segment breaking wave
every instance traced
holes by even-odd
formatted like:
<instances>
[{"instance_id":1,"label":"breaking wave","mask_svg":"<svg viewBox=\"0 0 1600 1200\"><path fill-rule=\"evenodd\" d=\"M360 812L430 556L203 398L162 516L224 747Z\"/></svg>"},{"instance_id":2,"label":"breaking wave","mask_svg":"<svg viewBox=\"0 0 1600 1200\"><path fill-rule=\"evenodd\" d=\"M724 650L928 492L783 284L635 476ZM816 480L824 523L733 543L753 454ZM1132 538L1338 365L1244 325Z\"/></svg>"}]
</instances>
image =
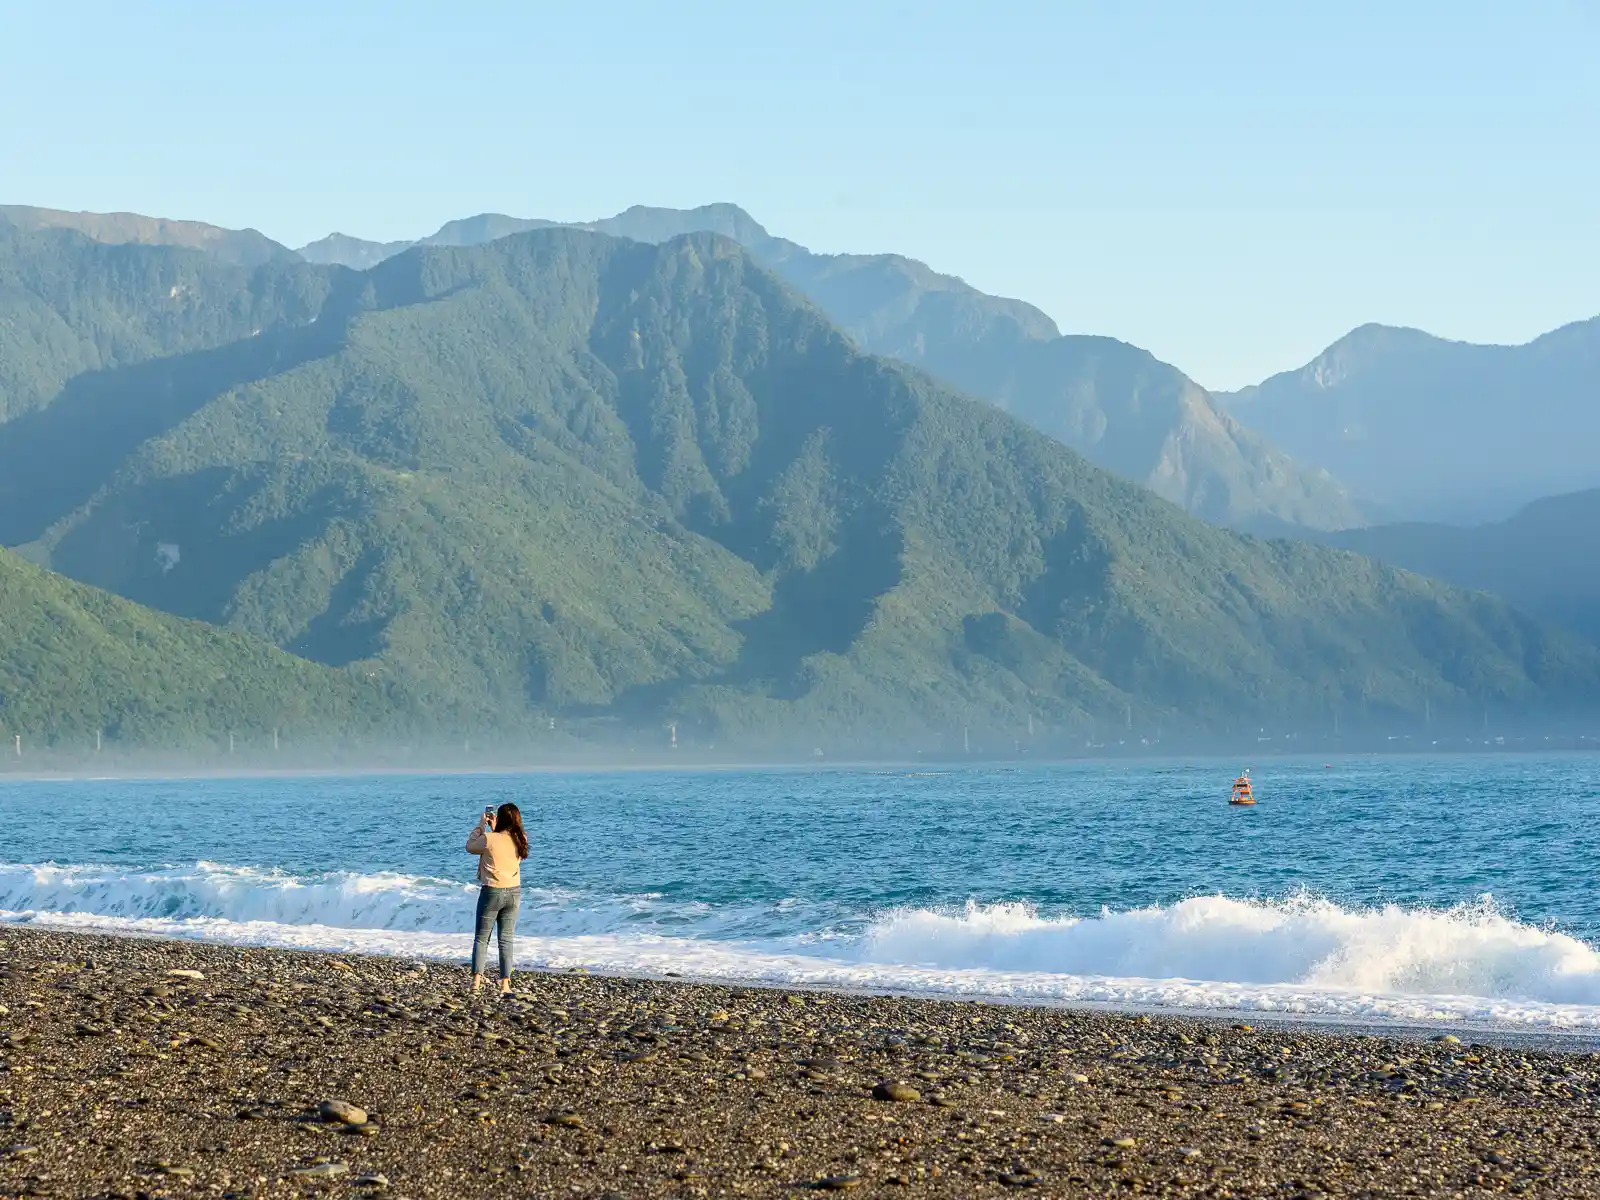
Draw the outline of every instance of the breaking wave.
<instances>
[{"instance_id":1,"label":"breaking wave","mask_svg":"<svg viewBox=\"0 0 1600 1200\"><path fill-rule=\"evenodd\" d=\"M1517 921L1486 899L1449 909L1385 907L1350 909L1311 896L1271 902L1202 895L1168 905L1079 916L1043 914L1026 903L969 904L959 909L900 908L840 922L801 902L720 906L653 895L594 895L528 887L518 931L519 965L794 985L828 986L1044 1001L1296 1013L1336 1019L1479 1022L1600 1031L1600 951L1570 935ZM0 865L0 920L239 943L457 959L466 957L475 887L439 879L385 872L300 875L204 862L137 872L114 866Z\"/></svg>"},{"instance_id":2,"label":"breaking wave","mask_svg":"<svg viewBox=\"0 0 1600 1200\"><path fill-rule=\"evenodd\" d=\"M1027 904L970 905L958 913L903 909L873 923L862 951L874 960L932 967L1275 985L1417 995L1458 995L1600 1006L1600 952L1572 936L1518 922L1500 913L1488 899L1446 910L1410 909L1397 906L1352 910L1309 896L1271 903L1206 895L1167 906L1103 913L1091 918L1042 917Z\"/></svg>"}]
</instances>

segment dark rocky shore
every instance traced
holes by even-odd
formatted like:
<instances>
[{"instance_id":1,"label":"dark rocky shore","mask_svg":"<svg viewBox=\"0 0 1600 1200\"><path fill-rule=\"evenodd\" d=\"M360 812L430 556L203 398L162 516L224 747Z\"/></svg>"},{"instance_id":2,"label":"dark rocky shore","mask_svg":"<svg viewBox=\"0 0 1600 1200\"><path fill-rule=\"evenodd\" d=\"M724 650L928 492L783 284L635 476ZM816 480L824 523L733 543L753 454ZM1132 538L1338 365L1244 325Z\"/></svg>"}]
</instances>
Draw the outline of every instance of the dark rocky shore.
<instances>
[{"instance_id":1,"label":"dark rocky shore","mask_svg":"<svg viewBox=\"0 0 1600 1200\"><path fill-rule=\"evenodd\" d=\"M562 975L520 975L516 998L472 1000L460 966L78 935L0 927L0 1197L435 1197L788 1195L815 1189L902 1195L998 1194L1216 1196L1600 1194L1600 1057L1441 1041L1416 1042L1179 1019Z\"/></svg>"}]
</instances>

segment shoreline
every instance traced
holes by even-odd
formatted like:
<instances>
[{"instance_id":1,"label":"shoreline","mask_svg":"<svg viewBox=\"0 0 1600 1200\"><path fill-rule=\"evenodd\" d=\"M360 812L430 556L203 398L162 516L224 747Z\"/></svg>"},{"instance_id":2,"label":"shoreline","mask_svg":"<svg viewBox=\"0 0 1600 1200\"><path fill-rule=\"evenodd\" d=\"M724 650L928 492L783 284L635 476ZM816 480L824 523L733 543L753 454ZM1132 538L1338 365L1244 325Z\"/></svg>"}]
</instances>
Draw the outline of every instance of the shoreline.
<instances>
[{"instance_id":1,"label":"shoreline","mask_svg":"<svg viewBox=\"0 0 1600 1200\"><path fill-rule=\"evenodd\" d=\"M1229 1024L1240 1021L1282 1032L1307 1031L1350 1037L1368 1036L1415 1042L1452 1034L1484 1044L1559 1052L1600 1054L1600 1028L1580 1029L1441 1017L1435 1021L1242 1007L1180 1005L1045 997L976 991L920 991L910 986L848 984L787 980L750 976L700 974L692 971L623 971L583 965L564 967L538 965L517 968L518 975L559 977L574 973L614 980L826 995L854 998L890 998L914 1002L957 1003L1128 1016L1145 1016ZM185 936L162 931L95 928L52 919L61 914L37 914L19 922L0 918L0 934L9 929L32 929L61 934L271 952L427 963L445 967L465 967L467 956L396 951L388 953L332 947L290 946Z\"/></svg>"},{"instance_id":2,"label":"shoreline","mask_svg":"<svg viewBox=\"0 0 1600 1200\"><path fill-rule=\"evenodd\" d=\"M342 1194L406 1197L792 1195L797 1188L962 1196L1028 1189L1051 1195L1455 1194L1464 1188L1600 1195L1600 1054L1505 1046L1442 1034L1426 1042L1207 1015L1200 1017L557 973L518 974L512 1000L471 1000L461 965L1 925L0 954L0 1195L288 1197L333 1183ZM334 1099L365 1109L359 1122L323 1118L317 1105Z\"/></svg>"}]
</instances>

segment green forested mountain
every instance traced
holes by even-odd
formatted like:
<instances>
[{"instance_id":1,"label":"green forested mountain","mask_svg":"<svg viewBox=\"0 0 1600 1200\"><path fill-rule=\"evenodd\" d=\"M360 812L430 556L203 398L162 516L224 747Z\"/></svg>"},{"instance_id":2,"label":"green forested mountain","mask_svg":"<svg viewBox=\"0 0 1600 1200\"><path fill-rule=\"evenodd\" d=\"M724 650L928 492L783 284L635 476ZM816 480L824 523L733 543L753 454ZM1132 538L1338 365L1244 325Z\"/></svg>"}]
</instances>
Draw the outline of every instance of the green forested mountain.
<instances>
[{"instance_id":1,"label":"green forested mountain","mask_svg":"<svg viewBox=\"0 0 1600 1200\"><path fill-rule=\"evenodd\" d=\"M992 296L901 255L824 255L772 235L734 204L716 204L690 210L639 207L578 227L655 244L693 232L712 232L738 240L761 262L804 292L867 351L899 358L996 404L1103 465L1214 522L1248 528L1341 528L1365 523L1361 504L1325 470L1305 467L1222 411L1207 392L1176 369L1135 347L1108 338L1060 335L1052 319L1027 303ZM489 214L451 223L418 244L473 245L553 223ZM363 266L403 245L347 241L346 263Z\"/></svg>"},{"instance_id":2,"label":"green forested mountain","mask_svg":"<svg viewBox=\"0 0 1600 1200\"><path fill-rule=\"evenodd\" d=\"M966 399L913 368L868 355L733 241L698 233L660 246L553 228L466 248L416 248L362 274L301 264L252 274L247 294L319 296L320 306L239 338L91 373L0 429L0 513L6 540L58 570L152 606L253 634L323 663L371 670L430 709L491 713L508 725L550 712L683 722L722 737L821 730L881 747L899 732L1018 727L1030 716L1054 729L1087 730L1109 721L1211 726L1388 718L1407 713L1574 710L1600 696L1600 653L1493 602L1328 549L1240 537L1194 519L990 406ZM150 259L132 280L201 269L184 250L120 247ZM237 305L237 278L224 276L216 304ZM60 234L80 256L106 249Z\"/></svg>"},{"instance_id":3,"label":"green forested mountain","mask_svg":"<svg viewBox=\"0 0 1600 1200\"><path fill-rule=\"evenodd\" d=\"M1321 465L1380 502L1393 517L1461 523L1500 519L1537 498L1600 486L1600 321L1598 317L1564 326L1523 345L1483 345L1447 340L1413 329L1365 325L1346 335L1307 365L1223 398L1230 410L1306 462Z\"/></svg>"},{"instance_id":4,"label":"green forested mountain","mask_svg":"<svg viewBox=\"0 0 1600 1200\"><path fill-rule=\"evenodd\" d=\"M1466 587L1495 593L1527 612L1569 628L1600 644L1600 489L1547 498L1527 506L1506 521L1466 527L1429 523L1406 523L1343 531L1326 535L1328 541L1382 561Z\"/></svg>"},{"instance_id":5,"label":"green forested mountain","mask_svg":"<svg viewBox=\"0 0 1600 1200\"><path fill-rule=\"evenodd\" d=\"M177 246L204 250L229 263L246 266L293 261L297 253L252 229L240 230L226 229L201 222L153 218L131 213L104 213L72 212L21 205L0 205L0 222L21 230L72 229L96 241L111 244L144 244Z\"/></svg>"},{"instance_id":6,"label":"green forested mountain","mask_svg":"<svg viewBox=\"0 0 1600 1200\"><path fill-rule=\"evenodd\" d=\"M0 222L0 422L50 403L70 403L84 390L99 386L100 372L170 355L233 343L274 327L310 322L327 302L337 274L292 260L245 268L211 254L131 244L102 244L72 230L46 229L27 233ZM70 445L61 449L62 459L72 458Z\"/></svg>"},{"instance_id":7,"label":"green forested mountain","mask_svg":"<svg viewBox=\"0 0 1600 1200\"><path fill-rule=\"evenodd\" d=\"M0 552L0 729L9 757L13 736L22 736L29 751L55 742L85 749L99 731L112 743L177 745L215 740L235 731L258 737L274 728L296 745L361 731L390 733L422 723L387 683L362 673L339 671L294 658L261 641L159 613L49 573L4 550Z\"/></svg>"}]
</instances>

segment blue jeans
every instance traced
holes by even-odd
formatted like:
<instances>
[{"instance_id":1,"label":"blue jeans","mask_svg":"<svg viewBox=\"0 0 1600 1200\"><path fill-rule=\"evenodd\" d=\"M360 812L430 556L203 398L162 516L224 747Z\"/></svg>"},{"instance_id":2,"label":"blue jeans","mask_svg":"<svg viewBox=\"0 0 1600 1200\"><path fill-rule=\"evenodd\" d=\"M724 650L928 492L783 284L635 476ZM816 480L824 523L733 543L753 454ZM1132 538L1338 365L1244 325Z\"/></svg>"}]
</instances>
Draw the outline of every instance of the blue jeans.
<instances>
[{"instance_id":1,"label":"blue jeans","mask_svg":"<svg viewBox=\"0 0 1600 1200\"><path fill-rule=\"evenodd\" d=\"M472 971L475 976L484 973L491 927L498 924L498 945L500 976L502 980L510 980L513 970L514 930L522 893L518 887L495 888L484 886L480 890L476 908L476 926L472 960Z\"/></svg>"}]
</instances>

